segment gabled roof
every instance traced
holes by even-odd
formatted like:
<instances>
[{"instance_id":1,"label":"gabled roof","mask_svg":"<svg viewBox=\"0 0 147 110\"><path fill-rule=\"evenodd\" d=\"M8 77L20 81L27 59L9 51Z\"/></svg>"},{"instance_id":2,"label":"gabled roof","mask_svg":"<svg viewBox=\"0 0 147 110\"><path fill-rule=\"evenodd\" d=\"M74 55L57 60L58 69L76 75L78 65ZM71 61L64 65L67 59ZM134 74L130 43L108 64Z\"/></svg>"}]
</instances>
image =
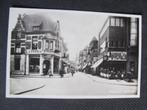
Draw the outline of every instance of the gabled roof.
<instances>
[{"instance_id":1,"label":"gabled roof","mask_svg":"<svg viewBox=\"0 0 147 110\"><path fill-rule=\"evenodd\" d=\"M15 31L24 31L24 28L22 20L20 13L17 19L18 20L16 24L14 29L12 30Z\"/></svg>"}]
</instances>

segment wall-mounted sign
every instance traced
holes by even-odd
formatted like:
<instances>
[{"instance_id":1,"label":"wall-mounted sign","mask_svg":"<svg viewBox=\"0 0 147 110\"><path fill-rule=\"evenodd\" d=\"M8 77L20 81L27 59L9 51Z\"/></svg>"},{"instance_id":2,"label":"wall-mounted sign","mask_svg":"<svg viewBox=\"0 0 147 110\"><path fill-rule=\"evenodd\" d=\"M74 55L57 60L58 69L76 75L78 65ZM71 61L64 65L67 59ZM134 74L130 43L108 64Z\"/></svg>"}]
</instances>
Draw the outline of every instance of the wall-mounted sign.
<instances>
[{"instance_id":1,"label":"wall-mounted sign","mask_svg":"<svg viewBox=\"0 0 147 110\"><path fill-rule=\"evenodd\" d=\"M108 60L111 61L126 61L127 59L127 53L123 51L118 52L114 51L110 51L112 52L109 52L108 56Z\"/></svg>"}]
</instances>

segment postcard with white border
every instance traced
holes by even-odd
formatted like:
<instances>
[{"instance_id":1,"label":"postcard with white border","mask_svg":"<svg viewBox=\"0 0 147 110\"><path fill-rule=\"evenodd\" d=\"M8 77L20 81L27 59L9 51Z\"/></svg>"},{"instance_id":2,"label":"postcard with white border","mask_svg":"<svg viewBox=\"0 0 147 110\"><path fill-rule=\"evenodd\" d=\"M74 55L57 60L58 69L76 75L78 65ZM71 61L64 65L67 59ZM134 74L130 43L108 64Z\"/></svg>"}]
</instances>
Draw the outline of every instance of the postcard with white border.
<instances>
[{"instance_id":1,"label":"postcard with white border","mask_svg":"<svg viewBox=\"0 0 147 110\"><path fill-rule=\"evenodd\" d=\"M7 61L6 84L6 98L46 98L71 99L92 99L115 98L140 98L141 66L141 37L142 19L141 15L108 13L86 11L66 10L47 9L15 8L11 7L9 13L8 41L7 44Z\"/></svg>"}]
</instances>

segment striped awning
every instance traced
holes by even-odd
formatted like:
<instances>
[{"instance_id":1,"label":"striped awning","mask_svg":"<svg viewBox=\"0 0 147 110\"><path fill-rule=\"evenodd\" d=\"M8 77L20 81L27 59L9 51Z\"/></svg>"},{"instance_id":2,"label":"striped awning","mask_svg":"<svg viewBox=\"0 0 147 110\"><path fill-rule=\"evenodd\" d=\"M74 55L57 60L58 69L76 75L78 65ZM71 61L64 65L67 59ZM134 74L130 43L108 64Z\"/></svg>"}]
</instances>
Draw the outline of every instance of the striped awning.
<instances>
[{"instance_id":1,"label":"striped awning","mask_svg":"<svg viewBox=\"0 0 147 110\"><path fill-rule=\"evenodd\" d=\"M102 58L101 59L100 58L97 62L90 67L95 68L97 67L103 62L103 58Z\"/></svg>"},{"instance_id":2,"label":"striped awning","mask_svg":"<svg viewBox=\"0 0 147 110\"><path fill-rule=\"evenodd\" d=\"M82 68L83 69L85 69L87 65L86 63Z\"/></svg>"}]
</instances>

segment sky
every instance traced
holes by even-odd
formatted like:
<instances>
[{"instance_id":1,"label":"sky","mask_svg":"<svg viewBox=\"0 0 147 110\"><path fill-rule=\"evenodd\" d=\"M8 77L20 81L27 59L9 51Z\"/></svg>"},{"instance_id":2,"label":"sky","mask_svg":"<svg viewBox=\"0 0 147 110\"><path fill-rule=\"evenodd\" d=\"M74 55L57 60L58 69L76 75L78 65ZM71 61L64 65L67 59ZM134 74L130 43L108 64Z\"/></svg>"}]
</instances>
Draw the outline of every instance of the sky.
<instances>
[{"instance_id":1,"label":"sky","mask_svg":"<svg viewBox=\"0 0 147 110\"><path fill-rule=\"evenodd\" d=\"M9 32L8 34L10 37L12 29L14 28L17 20L18 14L22 14L23 16L24 12L26 14L42 14L49 17L51 19L56 22L58 19L60 23L61 36L63 37L65 43L66 43L68 50L70 60L75 60L78 55L80 50L84 49L90 42L94 36L98 39L98 36L99 32L101 29L108 16L108 14L100 13L96 12L80 11L70 11L62 10L44 9L38 9L20 8L10 8L9 19Z\"/></svg>"}]
</instances>

